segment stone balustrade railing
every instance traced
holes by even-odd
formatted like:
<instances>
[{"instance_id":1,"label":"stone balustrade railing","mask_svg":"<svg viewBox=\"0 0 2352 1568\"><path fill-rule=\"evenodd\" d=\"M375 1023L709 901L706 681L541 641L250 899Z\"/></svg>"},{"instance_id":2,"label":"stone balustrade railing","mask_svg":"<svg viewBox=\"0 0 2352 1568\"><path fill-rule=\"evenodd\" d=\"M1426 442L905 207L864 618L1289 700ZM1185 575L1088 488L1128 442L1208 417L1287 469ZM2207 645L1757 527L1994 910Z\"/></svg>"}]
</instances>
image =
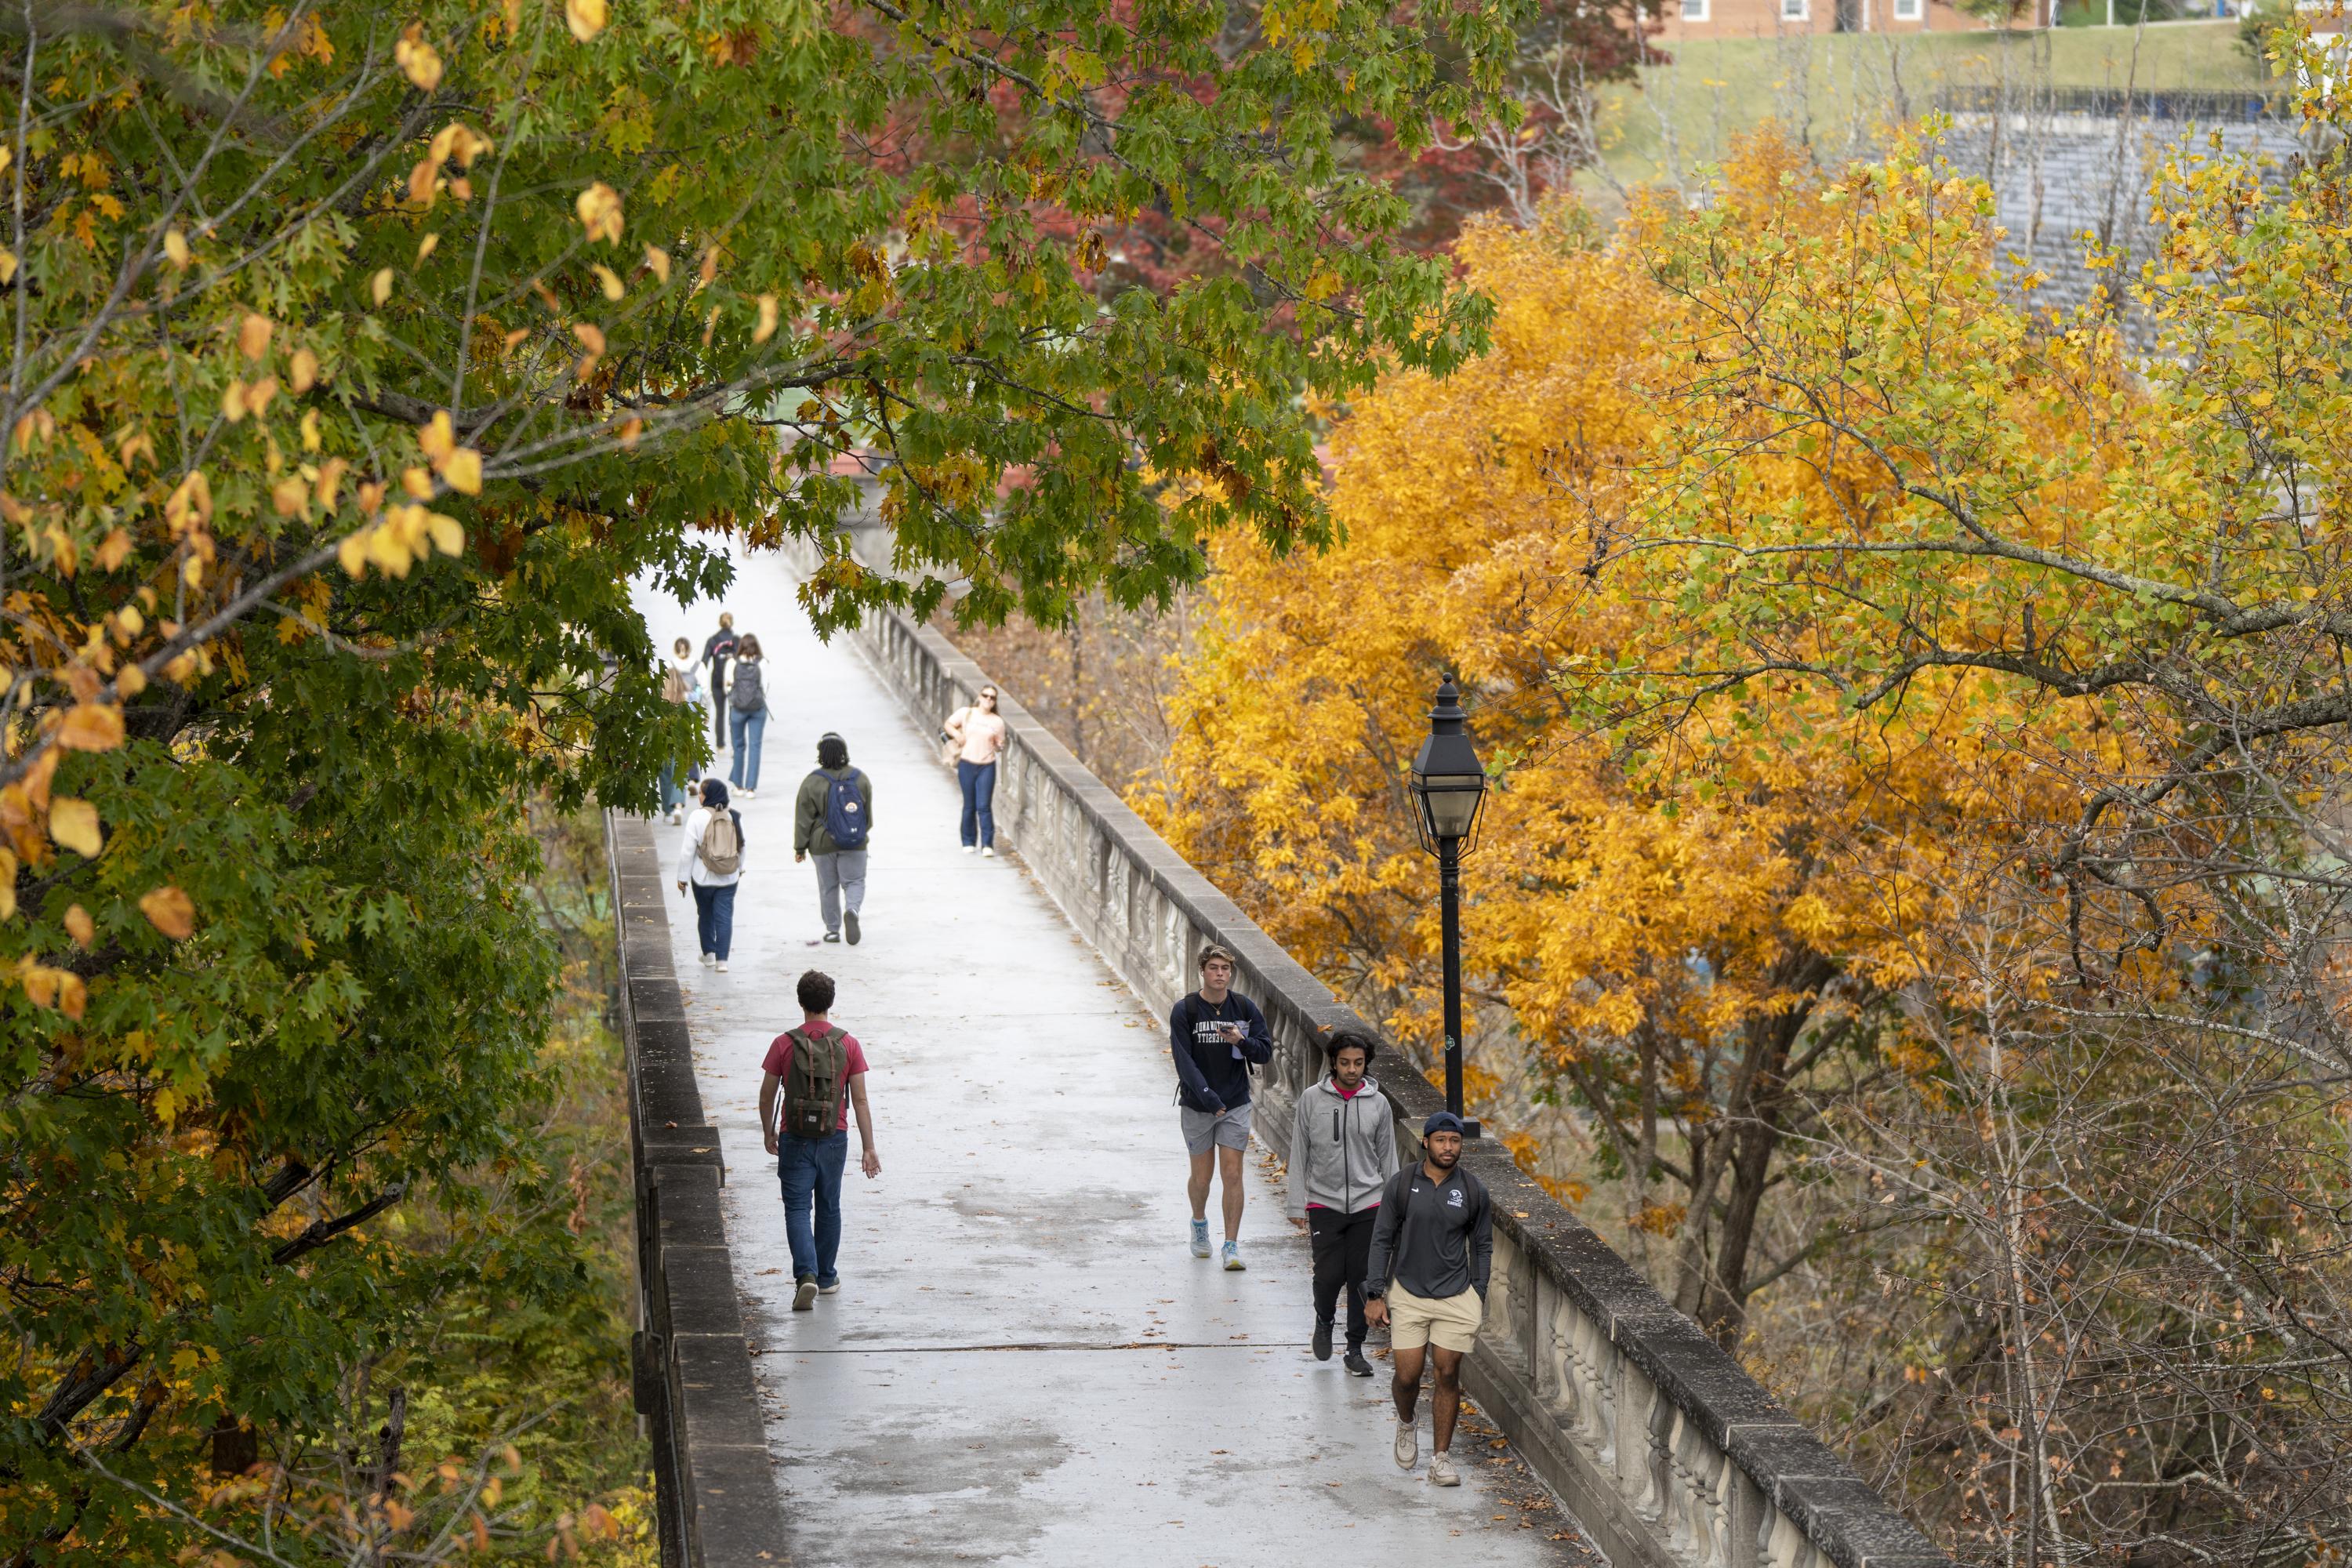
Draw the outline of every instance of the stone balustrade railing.
<instances>
[{"instance_id":1,"label":"stone balustrade railing","mask_svg":"<svg viewBox=\"0 0 2352 1568\"><path fill-rule=\"evenodd\" d=\"M1464 1157L1493 1194L1498 1216L1486 1328L1465 1372L1468 1390L1621 1568L1948 1568L1948 1560L1584 1224L1525 1174L1493 1140L1480 1140ZM1012 736L994 797L998 833L1127 984L1162 1010L1194 984L1193 954L1213 940L1238 954L1238 987L1262 1005L1277 1046L1260 1093L1259 1135L1286 1156L1291 1108L1321 1067L1318 1040L1335 1026L1367 1027L1008 696L1001 702ZM895 613L871 616L853 637L917 723L929 731L989 679L941 634ZM1443 1098L1408 1073L1389 1083L1405 1141Z\"/></svg>"},{"instance_id":2,"label":"stone balustrade railing","mask_svg":"<svg viewBox=\"0 0 2352 1568\"><path fill-rule=\"evenodd\" d=\"M635 1209L638 1290L632 1352L635 1405L653 1450L660 1559L666 1568L761 1568L784 1560L783 1520L719 1206L726 1173L716 1129L707 1122L696 1080L688 1027L674 970L657 849L649 822L607 814L606 834L622 979L622 1016Z\"/></svg>"}]
</instances>

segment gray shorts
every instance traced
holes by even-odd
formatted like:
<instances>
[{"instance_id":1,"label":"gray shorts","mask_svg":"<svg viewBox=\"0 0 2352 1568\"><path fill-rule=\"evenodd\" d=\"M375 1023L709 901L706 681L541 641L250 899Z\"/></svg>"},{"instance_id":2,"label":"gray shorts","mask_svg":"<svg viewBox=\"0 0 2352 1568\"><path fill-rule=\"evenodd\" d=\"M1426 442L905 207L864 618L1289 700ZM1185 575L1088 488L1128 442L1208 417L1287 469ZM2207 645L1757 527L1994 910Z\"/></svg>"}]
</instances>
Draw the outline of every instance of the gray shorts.
<instances>
[{"instance_id":1,"label":"gray shorts","mask_svg":"<svg viewBox=\"0 0 2352 1568\"><path fill-rule=\"evenodd\" d=\"M1245 1151L1250 1138L1253 1105L1246 1103L1227 1110L1222 1115L1179 1105L1180 1117L1188 1152L1195 1157L1209 1152L1213 1145Z\"/></svg>"}]
</instances>

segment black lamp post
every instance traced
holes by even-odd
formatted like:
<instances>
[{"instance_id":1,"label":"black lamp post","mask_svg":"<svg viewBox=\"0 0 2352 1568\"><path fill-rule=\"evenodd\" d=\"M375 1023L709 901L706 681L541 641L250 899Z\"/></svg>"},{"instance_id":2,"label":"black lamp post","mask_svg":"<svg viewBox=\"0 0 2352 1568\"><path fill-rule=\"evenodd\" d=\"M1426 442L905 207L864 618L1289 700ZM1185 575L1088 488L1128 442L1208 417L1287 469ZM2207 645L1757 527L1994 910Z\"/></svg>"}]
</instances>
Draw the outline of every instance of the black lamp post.
<instances>
[{"instance_id":1,"label":"black lamp post","mask_svg":"<svg viewBox=\"0 0 2352 1568\"><path fill-rule=\"evenodd\" d=\"M1465 726L1466 720L1453 677L1445 676L1430 716L1431 731L1412 763L1411 785L1419 808L1419 826L1423 847L1437 856L1441 875L1442 938L1447 1107L1457 1116L1463 1115L1463 1078L1460 932L1460 861L1474 846L1487 780ZM1466 1136L1478 1136L1478 1123L1465 1118Z\"/></svg>"}]
</instances>

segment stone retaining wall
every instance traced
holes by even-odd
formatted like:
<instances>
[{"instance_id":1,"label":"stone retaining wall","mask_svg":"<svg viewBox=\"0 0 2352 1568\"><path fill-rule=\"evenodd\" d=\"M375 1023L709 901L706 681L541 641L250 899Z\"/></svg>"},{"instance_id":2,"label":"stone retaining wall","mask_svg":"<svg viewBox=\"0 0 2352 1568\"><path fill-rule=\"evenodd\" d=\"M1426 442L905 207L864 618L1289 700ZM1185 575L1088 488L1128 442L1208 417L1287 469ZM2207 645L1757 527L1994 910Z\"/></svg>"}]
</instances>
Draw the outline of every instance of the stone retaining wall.
<instances>
[{"instance_id":1,"label":"stone retaining wall","mask_svg":"<svg viewBox=\"0 0 2352 1568\"><path fill-rule=\"evenodd\" d=\"M2139 105L2132 114L2085 114L2036 106L2027 112L1970 112L1958 115L1937 147L1958 173L1985 179L1994 192L1998 223L2006 232L1999 254L2025 257L2048 278L2029 298L2036 308L2074 309L2087 303L2098 287L2127 292L2162 238L2151 221L2150 174L2168 156L2272 161L2265 178L2279 181L2286 160L2305 150L2292 125L2273 119L2238 119L2196 124L2149 115L2146 110L2178 105ZM2084 265L2087 237L2104 237L2119 256L2115 268L2094 271ZM2125 315L2135 339L2147 337L2151 325L2135 305Z\"/></svg>"},{"instance_id":2,"label":"stone retaining wall","mask_svg":"<svg viewBox=\"0 0 2352 1568\"><path fill-rule=\"evenodd\" d=\"M719 1205L726 1173L716 1130L706 1120L694 1074L691 1043L674 969L658 854L649 822L607 813L605 826L622 977L622 1036L625 1048L639 1294L632 1353L635 1406L647 1426L654 1453L661 1559L667 1568L751 1568L784 1562L783 1514L764 1430Z\"/></svg>"},{"instance_id":3,"label":"stone retaining wall","mask_svg":"<svg viewBox=\"0 0 2352 1568\"><path fill-rule=\"evenodd\" d=\"M1464 1158L1493 1194L1497 1217L1486 1326L1465 1373L1468 1388L1620 1568L1949 1568L1948 1561L1850 1468L1489 1139L1473 1144ZM1238 955L1237 986L1262 1005L1277 1046L1261 1089L1260 1136L1286 1155L1292 1106L1320 1068L1319 1037L1337 1026L1368 1026L1180 856L1009 696L1000 700L1012 736L994 796L999 843L1012 848L1127 984L1160 1010L1193 985L1192 954L1213 940ZM851 637L918 724L929 732L989 680L945 636L895 613L875 616ZM1406 1148L1422 1119L1444 1100L1417 1076L1390 1085Z\"/></svg>"}]
</instances>

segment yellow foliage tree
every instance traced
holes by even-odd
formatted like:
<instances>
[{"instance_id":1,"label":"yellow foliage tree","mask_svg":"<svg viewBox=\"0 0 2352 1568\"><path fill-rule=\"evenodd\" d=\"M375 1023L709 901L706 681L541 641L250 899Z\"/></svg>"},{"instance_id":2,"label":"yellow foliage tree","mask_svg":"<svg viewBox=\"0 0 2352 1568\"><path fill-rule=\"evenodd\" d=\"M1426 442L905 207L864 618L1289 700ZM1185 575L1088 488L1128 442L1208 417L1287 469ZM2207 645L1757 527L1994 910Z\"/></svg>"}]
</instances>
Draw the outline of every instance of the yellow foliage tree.
<instances>
[{"instance_id":1,"label":"yellow foliage tree","mask_svg":"<svg viewBox=\"0 0 2352 1568\"><path fill-rule=\"evenodd\" d=\"M1166 832L1335 985L1423 1043L1433 1036L1433 879L1415 848L1403 776L1438 672L1459 670L1496 788L1465 914L1475 1057L1525 1068L1580 1105L1606 1173L1622 1179L1628 1240L1672 1239L1660 1268L1682 1306L1728 1336L1762 1287L1856 1237L1847 1293L1826 1308L1850 1382L1816 1384L1822 1405L1962 1542L2016 1563L2113 1556L2252 1562L2290 1534L2328 1556L2352 1546L2352 1448L2340 1401L2352 1283L2340 1254L2352 889L2343 874L2343 780L2352 776L2352 595L2338 502L2352 459L2352 101L2307 36L2277 44L2319 133L2294 166L2265 170L2189 142L2154 173L2161 252L2112 285L2139 339L2107 310L2050 314L2002 255L1989 193L1908 142L1880 164L1822 173L1769 138L1745 149L1703 208L1643 204L1605 239L1571 209L1526 231L1475 230L1460 259L1496 307L1494 354L1445 380L1398 374L1335 430L1337 547L1311 562L1222 542L1199 652L1186 664L1160 812Z\"/></svg>"},{"instance_id":2,"label":"yellow foliage tree","mask_svg":"<svg viewBox=\"0 0 2352 1568\"><path fill-rule=\"evenodd\" d=\"M1634 1229L1675 1239L1670 1283L1682 1308L1729 1334L1754 1289L1790 1260L1758 1258L1760 1209L1786 1139L1811 1130L1832 1098L1906 1068L1900 990L1917 972L1916 938L1950 893L1945 853L1964 837L2060 799L1985 749L2003 705L1954 679L1895 719L1853 710L1826 684L1739 664L1733 651L1690 641L1684 668L1703 676L1667 710L1617 696L1632 650L1673 646L1691 580L1627 547L1626 519L1689 484L1731 512L1810 515L1850 504L1871 482L1851 458L1775 457L1709 477L1677 464L1693 414L1682 350L1713 309L1672 282L1690 247L1745 247L1751 264L1798 240L1843 245L1836 265L1891 273L1905 228L1843 229L1826 182L1769 136L1748 148L1707 213L1643 206L1611 244L1573 207L1528 230L1474 229L1460 253L1472 281L1496 300L1494 352L1447 379L1400 374L1349 413L1335 439L1339 545L1312 561L1282 558L1244 541L1217 546L1213 616L1182 690L1162 826L1195 862L1213 867L1301 958L1415 1038L1431 1038L1434 923L1402 780L1439 670L1460 671L1499 788L1470 879L1465 942L1488 1053L1513 1052L1584 1104ZM1989 236L1942 235L1961 331L2011 324ZM2096 361L2113 343L2093 332L2079 352ZM1916 163L1887 178L1928 182Z\"/></svg>"}]
</instances>

